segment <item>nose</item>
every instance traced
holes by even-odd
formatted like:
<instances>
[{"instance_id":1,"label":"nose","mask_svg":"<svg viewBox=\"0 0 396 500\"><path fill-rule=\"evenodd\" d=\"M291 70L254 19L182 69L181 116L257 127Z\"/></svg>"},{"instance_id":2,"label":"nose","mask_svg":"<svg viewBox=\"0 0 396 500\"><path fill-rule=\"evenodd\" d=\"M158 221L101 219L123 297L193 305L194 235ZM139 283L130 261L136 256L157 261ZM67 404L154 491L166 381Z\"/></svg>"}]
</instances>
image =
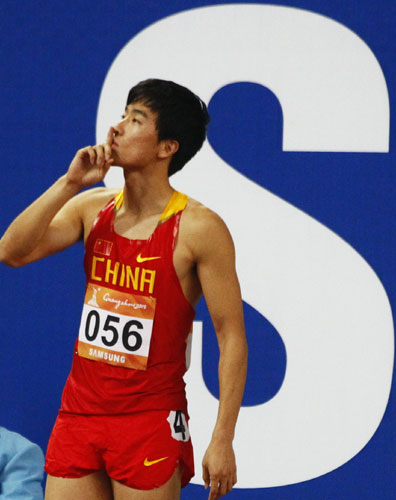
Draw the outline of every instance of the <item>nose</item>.
<instances>
[{"instance_id":1,"label":"nose","mask_svg":"<svg viewBox=\"0 0 396 500\"><path fill-rule=\"evenodd\" d=\"M114 126L113 125L114 135L115 137L121 134L123 129L123 124L125 120L126 119L122 119L121 121Z\"/></svg>"},{"instance_id":2,"label":"nose","mask_svg":"<svg viewBox=\"0 0 396 500\"><path fill-rule=\"evenodd\" d=\"M113 126L114 133L114 137L115 136L119 135L120 131L120 122L118 123L117 124Z\"/></svg>"}]
</instances>

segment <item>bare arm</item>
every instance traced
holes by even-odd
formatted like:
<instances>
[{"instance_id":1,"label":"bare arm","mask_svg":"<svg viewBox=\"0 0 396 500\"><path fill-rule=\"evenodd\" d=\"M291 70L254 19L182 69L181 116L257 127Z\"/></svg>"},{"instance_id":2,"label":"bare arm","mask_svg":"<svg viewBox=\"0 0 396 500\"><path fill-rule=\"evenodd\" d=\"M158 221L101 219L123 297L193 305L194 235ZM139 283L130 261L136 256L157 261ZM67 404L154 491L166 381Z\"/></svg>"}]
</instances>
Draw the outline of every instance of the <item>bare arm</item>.
<instances>
[{"instance_id":1,"label":"bare arm","mask_svg":"<svg viewBox=\"0 0 396 500\"><path fill-rule=\"evenodd\" d=\"M60 251L75 243L82 236L83 224L82 226L81 208L89 193L82 193L78 196L74 197L82 188L92 185L102 180L112 164L110 143L113 132L111 127L105 144L93 147L89 146L78 151L69 168L67 173L55 182L49 189L27 208L14 220L0 240L0 261L12 267L21 266Z\"/></svg>"},{"instance_id":2,"label":"bare arm","mask_svg":"<svg viewBox=\"0 0 396 500\"><path fill-rule=\"evenodd\" d=\"M245 385L247 366L247 346L244 326L242 302L240 288L235 269L235 258L233 242L226 226L218 216L210 212L205 221L201 223L200 239L195 242L197 270L201 285L216 332L220 351L219 372L220 399L217 419L211 440L203 461L203 474L206 487L211 486L209 499L213 500L219 498L231 490L236 481L236 467L232 444L237 418L241 404Z\"/></svg>"}]
</instances>

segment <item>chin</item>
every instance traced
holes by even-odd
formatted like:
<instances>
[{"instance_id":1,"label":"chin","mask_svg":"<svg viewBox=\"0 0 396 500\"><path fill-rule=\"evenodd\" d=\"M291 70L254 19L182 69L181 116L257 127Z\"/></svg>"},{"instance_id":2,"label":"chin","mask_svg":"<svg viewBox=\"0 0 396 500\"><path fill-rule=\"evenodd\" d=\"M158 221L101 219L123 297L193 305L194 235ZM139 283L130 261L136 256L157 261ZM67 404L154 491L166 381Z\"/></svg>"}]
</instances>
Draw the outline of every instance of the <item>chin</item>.
<instances>
[{"instance_id":1,"label":"chin","mask_svg":"<svg viewBox=\"0 0 396 500\"><path fill-rule=\"evenodd\" d=\"M126 161L121 158L118 157L118 155L113 155L114 160L114 164L111 166L115 166L126 169L126 168L130 168L130 166Z\"/></svg>"},{"instance_id":2,"label":"chin","mask_svg":"<svg viewBox=\"0 0 396 500\"><path fill-rule=\"evenodd\" d=\"M143 167L139 165L133 165L122 162L119 162L118 165L126 172L133 172L142 171L143 169Z\"/></svg>"}]
</instances>

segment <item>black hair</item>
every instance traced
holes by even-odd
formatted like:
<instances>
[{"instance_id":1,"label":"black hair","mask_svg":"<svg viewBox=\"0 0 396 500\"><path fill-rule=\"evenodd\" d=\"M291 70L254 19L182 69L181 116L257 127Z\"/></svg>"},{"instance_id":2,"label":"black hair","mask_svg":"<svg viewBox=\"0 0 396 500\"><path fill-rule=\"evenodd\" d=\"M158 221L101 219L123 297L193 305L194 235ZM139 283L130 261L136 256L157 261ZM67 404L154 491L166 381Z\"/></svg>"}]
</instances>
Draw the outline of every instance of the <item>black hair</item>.
<instances>
[{"instance_id":1,"label":"black hair","mask_svg":"<svg viewBox=\"0 0 396 500\"><path fill-rule=\"evenodd\" d=\"M138 83L129 92L126 106L132 103L140 102L148 107L157 114L157 121L156 125L159 140L177 140L179 144L179 149L172 157L169 166L168 176L172 175L183 167L201 148L206 136L206 131L210 118L205 103L196 95L188 89L171 81L156 79L148 79Z\"/></svg>"}]
</instances>

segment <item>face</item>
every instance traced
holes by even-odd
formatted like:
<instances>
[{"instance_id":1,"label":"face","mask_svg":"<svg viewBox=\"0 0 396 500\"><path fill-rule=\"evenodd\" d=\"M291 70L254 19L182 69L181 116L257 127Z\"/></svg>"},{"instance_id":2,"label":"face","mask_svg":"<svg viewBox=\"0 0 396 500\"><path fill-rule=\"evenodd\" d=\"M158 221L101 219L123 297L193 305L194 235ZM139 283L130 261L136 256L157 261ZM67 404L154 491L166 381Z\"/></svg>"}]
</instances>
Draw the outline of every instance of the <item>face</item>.
<instances>
[{"instance_id":1,"label":"face","mask_svg":"<svg viewBox=\"0 0 396 500\"><path fill-rule=\"evenodd\" d=\"M136 102L127 106L120 122L114 128L115 132L112 145L112 151L114 159L114 165L120 166L125 168L132 167L140 167L157 162L161 147L161 143L158 140L158 134L156 128L156 121L157 115L146 106L140 102Z\"/></svg>"}]
</instances>

